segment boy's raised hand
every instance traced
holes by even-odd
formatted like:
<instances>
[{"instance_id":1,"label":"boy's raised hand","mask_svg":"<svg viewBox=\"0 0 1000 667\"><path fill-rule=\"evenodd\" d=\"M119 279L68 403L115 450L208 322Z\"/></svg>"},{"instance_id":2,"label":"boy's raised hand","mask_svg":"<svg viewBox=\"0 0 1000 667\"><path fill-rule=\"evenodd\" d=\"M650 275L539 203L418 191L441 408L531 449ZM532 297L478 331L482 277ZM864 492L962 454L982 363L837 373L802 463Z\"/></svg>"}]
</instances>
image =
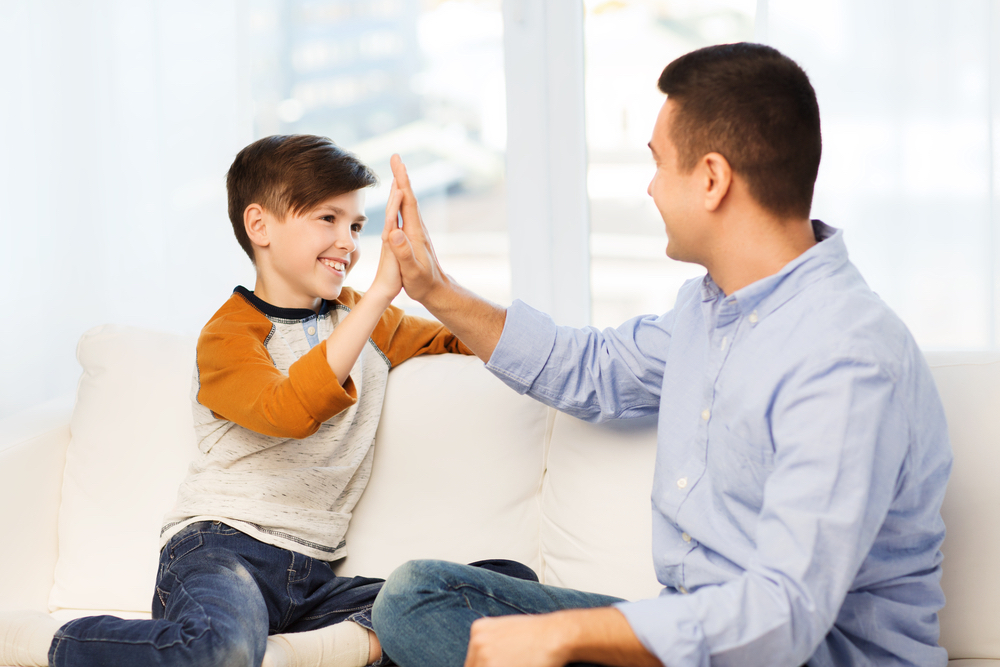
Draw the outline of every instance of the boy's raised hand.
<instances>
[{"instance_id":1,"label":"boy's raised hand","mask_svg":"<svg viewBox=\"0 0 1000 667\"><path fill-rule=\"evenodd\" d=\"M396 229L402 194L393 182L386 208L385 223L382 235L382 241L379 263L375 278L369 291L374 291L386 297L391 301L398 294L402 287L399 266L395 256L389 248L386 240L391 229Z\"/></svg>"},{"instance_id":2,"label":"boy's raised hand","mask_svg":"<svg viewBox=\"0 0 1000 667\"><path fill-rule=\"evenodd\" d=\"M410 297L422 303L431 295L434 289L443 285L446 279L436 256L425 226L420 215L417 199L413 193L405 166L397 153L390 160L394 180L393 189L399 193L400 201L398 208L402 215L403 225L401 230L396 227L395 216L390 227L387 214L387 222L382 241L387 242L398 263L403 286Z\"/></svg>"}]
</instances>

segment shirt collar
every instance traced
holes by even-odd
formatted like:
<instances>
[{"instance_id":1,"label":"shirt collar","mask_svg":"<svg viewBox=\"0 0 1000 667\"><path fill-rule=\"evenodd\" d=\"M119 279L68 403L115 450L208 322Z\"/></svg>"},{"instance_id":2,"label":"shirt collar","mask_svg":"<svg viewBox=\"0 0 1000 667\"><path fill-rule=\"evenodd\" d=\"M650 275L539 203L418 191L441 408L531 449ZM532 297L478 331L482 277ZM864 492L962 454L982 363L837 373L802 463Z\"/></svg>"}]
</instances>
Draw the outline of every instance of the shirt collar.
<instances>
[{"instance_id":1,"label":"shirt collar","mask_svg":"<svg viewBox=\"0 0 1000 667\"><path fill-rule=\"evenodd\" d=\"M706 302L723 297L726 303L732 302L744 313L756 311L758 320L764 318L797 293L814 282L836 271L848 261L847 250L843 240L843 231L830 226L818 220L811 220L818 243L785 265L780 271L755 282L727 296L707 273L701 287L702 300Z\"/></svg>"},{"instance_id":2,"label":"shirt collar","mask_svg":"<svg viewBox=\"0 0 1000 667\"><path fill-rule=\"evenodd\" d=\"M242 286L238 286L234 289L234 293L239 294L264 315L270 318L288 321L301 321L316 318L324 315L331 310L334 304L324 300L318 313L309 309L295 308L286 308L275 306L257 297L253 292Z\"/></svg>"}]
</instances>

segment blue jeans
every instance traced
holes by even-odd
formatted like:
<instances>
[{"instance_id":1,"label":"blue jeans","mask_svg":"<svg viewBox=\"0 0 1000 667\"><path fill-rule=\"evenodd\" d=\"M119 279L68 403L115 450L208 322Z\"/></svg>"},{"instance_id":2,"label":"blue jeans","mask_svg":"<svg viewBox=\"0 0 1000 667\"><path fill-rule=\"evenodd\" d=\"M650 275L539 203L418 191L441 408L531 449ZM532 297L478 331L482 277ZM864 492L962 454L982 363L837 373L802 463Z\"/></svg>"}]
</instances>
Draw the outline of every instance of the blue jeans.
<instances>
[{"instance_id":1,"label":"blue jeans","mask_svg":"<svg viewBox=\"0 0 1000 667\"><path fill-rule=\"evenodd\" d=\"M409 562L392 573L377 597L373 611L375 631L385 651L402 667L462 667L466 656L471 625L476 619L487 616L545 613L566 609L604 607L622 600L613 597L538 584L459 564L426 560Z\"/></svg>"},{"instance_id":2,"label":"blue jeans","mask_svg":"<svg viewBox=\"0 0 1000 667\"><path fill-rule=\"evenodd\" d=\"M48 655L51 666L94 667L106 665L145 667L176 666L258 667L263 659L267 635L311 630L349 620L371 630L371 607L383 581L379 579L335 577L329 563L263 543L220 522L198 522L187 527L171 538L161 553L152 611L153 620L125 620L110 616L96 616L71 621L57 631Z\"/></svg>"}]
</instances>

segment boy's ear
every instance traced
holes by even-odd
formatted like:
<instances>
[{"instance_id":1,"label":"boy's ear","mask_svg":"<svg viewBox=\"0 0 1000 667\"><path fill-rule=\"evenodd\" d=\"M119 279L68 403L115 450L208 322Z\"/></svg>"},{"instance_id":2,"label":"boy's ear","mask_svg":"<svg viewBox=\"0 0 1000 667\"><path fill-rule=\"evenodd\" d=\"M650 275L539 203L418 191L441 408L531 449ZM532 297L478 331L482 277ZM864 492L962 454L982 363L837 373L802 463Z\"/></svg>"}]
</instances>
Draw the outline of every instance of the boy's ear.
<instances>
[{"instance_id":1,"label":"boy's ear","mask_svg":"<svg viewBox=\"0 0 1000 667\"><path fill-rule=\"evenodd\" d=\"M244 210L244 226L248 237L254 245L262 247L268 246L270 242L269 240L267 226L264 216L264 212L262 208L259 204L251 204Z\"/></svg>"}]
</instances>

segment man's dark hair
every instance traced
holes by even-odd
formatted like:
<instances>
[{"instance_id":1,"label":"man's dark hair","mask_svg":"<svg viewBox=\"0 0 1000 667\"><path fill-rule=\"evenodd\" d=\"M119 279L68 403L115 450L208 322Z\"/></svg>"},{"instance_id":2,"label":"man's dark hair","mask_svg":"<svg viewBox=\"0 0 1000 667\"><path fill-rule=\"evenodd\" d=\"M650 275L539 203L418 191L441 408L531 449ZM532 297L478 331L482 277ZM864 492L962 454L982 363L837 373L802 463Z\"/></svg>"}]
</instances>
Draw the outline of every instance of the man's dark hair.
<instances>
[{"instance_id":1,"label":"man's dark hair","mask_svg":"<svg viewBox=\"0 0 1000 667\"><path fill-rule=\"evenodd\" d=\"M674 102L670 132L671 139L678 151L678 168L688 173L704 155L714 151L724 156L734 171L747 182L751 195L767 210L781 217L808 217L821 155L821 140L819 110L815 93L804 71L793 61L771 47L747 42L706 47L684 55L670 63L663 71L658 82L659 89Z\"/></svg>"},{"instance_id":2,"label":"man's dark hair","mask_svg":"<svg viewBox=\"0 0 1000 667\"><path fill-rule=\"evenodd\" d=\"M243 213L249 205L256 203L273 215L280 217L306 211L329 198L378 184L377 174L355 156L325 137L310 135L274 135L255 141L239 152L227 174L228 210L233 229L238 241L251 260L255 262L253 247L244 227Z\"/></svg>"}]
</instances>

